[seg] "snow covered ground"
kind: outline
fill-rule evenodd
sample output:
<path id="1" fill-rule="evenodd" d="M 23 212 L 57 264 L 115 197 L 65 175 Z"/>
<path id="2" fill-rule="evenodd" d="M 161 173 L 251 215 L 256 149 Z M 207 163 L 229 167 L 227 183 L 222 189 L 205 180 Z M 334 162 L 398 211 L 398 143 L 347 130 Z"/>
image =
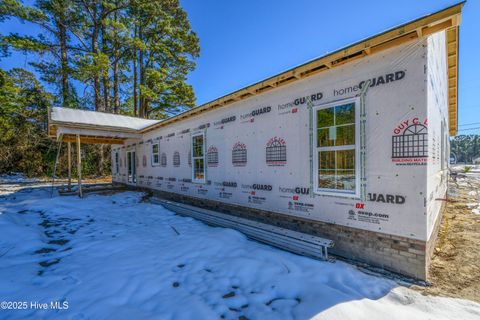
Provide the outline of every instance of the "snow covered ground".
<path id="1" fill-rule="evenodd" d="M 28 178 L 23 175 L 24 174 L 18 173 L 13 173 L 9 174 L 0 174 L 0 195 L 9 193 L 14 192 L 19 189 L 22 185 L 24 185 L 37 182 L 38 181 L 34 178 Z"/>
<path id="2" fill-rule="evenodd" d="M 142 194 L 133 192 L 118 193 L 110 196 L 90 195 L 84 199 L 73 197 L 50 197 L 50 189 L 26 189 L 0 195 L 0 301 L 27 302 L 27 310 L 0 310 L 0 319 L 220 319 L 390 319 L 480 319 L 480 305 L 470 301 L 421 295 L 390 280 L 365 274 L 352 265 L 338 261 L 334 263 L 318 261 L 288 253 L 250 240 L 238 232 L 221 228 L 212 228 L 190 218 L 181 217 L 159 206 L 140 202 Z M 47 310 L 31 309 L 31 302 L 48 303 Z M 57 302 L 68 309 L 52 310 L 50 302 Z"/>
<path id="3" fill-rule="evenodd" d="M 8 174 L 0 174 L 0 184 L 4 184 L 23 183 L 34 182 L 38 180 L 34 178 L 30 178 L 24 177 L 26 176 L 21 173 L 12 173 Z"/>

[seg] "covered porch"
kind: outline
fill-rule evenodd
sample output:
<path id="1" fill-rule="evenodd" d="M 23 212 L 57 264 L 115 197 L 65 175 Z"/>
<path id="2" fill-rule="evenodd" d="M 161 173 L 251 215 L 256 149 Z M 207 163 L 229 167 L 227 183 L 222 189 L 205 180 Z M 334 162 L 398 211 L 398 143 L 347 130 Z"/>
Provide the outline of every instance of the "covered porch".
<path id="1" fill-rule="evenodd" d="M 142 136 L 141 131 L 160 122 L 159 120 L 154 120 L 144 119 L 121 115 L 77 109 L 53 107 L 49 109 L 48 118 L 48 133 L 49 137 L 56 139 L 59 145 L 55 162 L 54 175 L 53 179 L 55 179 L 56 170 L 58 166 L 62 143 L 67 143 L 67 158 L 68 178 L 67 191 L 72 191 L 72 143 L 75 143 L 77 168 L 78 184 L 77 192 L 79 197 L 83 197 L 82 186 L 82 161 L 81 150 L 82 144 L 121 145 L 128 139 L 141 140 Z"/>

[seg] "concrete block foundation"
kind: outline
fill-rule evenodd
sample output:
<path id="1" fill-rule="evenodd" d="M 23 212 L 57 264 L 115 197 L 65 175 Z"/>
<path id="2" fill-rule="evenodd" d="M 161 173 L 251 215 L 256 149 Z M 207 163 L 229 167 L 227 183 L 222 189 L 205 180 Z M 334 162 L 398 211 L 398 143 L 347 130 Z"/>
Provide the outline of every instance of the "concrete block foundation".
<path id="1" fill-rule="evenodd" d="M 334 241 L 335 245 L 329 252 L 335 255 L 361 262 L 420 280 L 428 280 L 428 265 L 430 261 L 430 256 L 433 251 L 436 238 L 432 236 L 428 242 L 344 226 L 319 221 L 315 221 L 273 212 L 256 209 L 173 193 L 146 188 L 127 186 L 128 188 L 148 192 L 160 198 L 191 205 L 273 225 L 292 230 L 326 238 Z M 436 227 L 437 231 L 440 223 Z"/>

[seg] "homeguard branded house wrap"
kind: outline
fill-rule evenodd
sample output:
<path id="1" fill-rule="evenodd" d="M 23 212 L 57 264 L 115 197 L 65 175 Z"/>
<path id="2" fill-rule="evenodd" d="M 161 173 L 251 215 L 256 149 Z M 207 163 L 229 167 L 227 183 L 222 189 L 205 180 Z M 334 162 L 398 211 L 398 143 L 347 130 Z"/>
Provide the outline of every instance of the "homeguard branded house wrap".
<path id="1" fill-rule="evenodd" d="M 49 118 L 49 133 L 61 141 L 83 143 L 112 143 L 112 173 L 114 182 L 151 190 L 161 198 L 220 212 L 235 219 L 240 218 L 334 241 L 331 253 L 365 262 L 420 279 L 426 279 L 429 262 L 441 217 L 441 209 L 446 194 L 449 136 L 457 133 L 457 77 L 459 24 L 463 2 L 454 6 L 397 27 L 165 120 L 147 120 L 102 113 L 58 108 L 52 108 Z"/>

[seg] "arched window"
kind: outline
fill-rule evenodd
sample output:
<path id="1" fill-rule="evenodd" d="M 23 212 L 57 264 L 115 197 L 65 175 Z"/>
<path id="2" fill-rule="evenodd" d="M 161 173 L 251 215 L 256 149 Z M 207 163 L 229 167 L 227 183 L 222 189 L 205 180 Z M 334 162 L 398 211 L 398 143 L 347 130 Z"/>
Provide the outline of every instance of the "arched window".
<path id="1" fill-rule="evenodd" d="M 167 165 L 167 158 L 165 153 L 162 153 L 161 156 L 161 165 L 162 167 L 166 167 Z"/>
<path id="2" fill-rule="evenodd" d="M 392 158 L 407 158 L 428 157 L 428 130 L 426 126 L 422 124 L 413 124 L 408 126 L 401 135 L 395 136 L 392 137 Z"/>
<path id="3" fill-rule="evenodd" d="M 287 160 L 286 149 L 286 144 L 284 140 L 280 138 L 276 137 L 274 137 L 267 142 L 266 151 L 266 161 L 267 165 L 281 165 L 285 164 Z"/>
<path id="4" fill-rule="evenodd" d="M 235 143 L 232 149 L 232 164 L 237 167 L 240 166 L 245 166 L 247 163 L 247 148 L 245 144 L 240 142 L 236 142 L 238 143 Z"/>
<path id="5" fill-rule="evenodd" d="M 174 167 L 179 167 L 180 165 L 180 155 L 178 151 L 175 151 L 173 155 L 173 163 Z"/>
<path id="6" fill-rule="evenodd" d="M 207 165 L 210 167 L 214 167 L 218 166 L 218 150 L 215 146 L 211 146 L 208 148 L 207 155 Z"/>

